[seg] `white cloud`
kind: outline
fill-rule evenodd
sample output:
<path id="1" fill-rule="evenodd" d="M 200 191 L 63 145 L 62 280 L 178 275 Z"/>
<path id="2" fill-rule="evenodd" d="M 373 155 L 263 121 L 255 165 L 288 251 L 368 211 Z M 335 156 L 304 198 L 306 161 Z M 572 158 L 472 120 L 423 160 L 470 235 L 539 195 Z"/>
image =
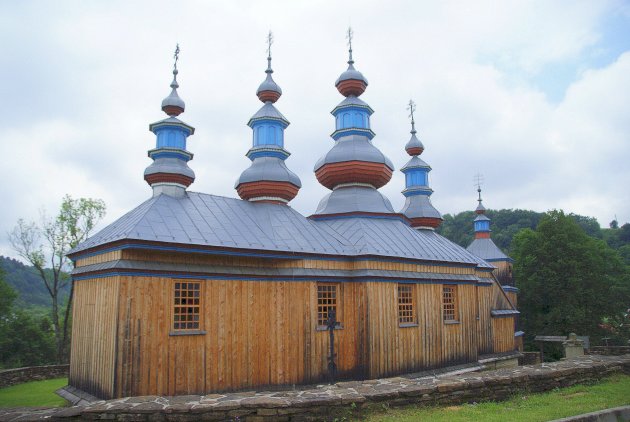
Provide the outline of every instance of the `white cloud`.
<path id="1" fill-rule="evenodd" d="M 308 216 L 327 191 L 317 183 L 311 170 L 317 158 L 332 146 L 333 119 L 328 112 L 342 99 L 332 84 L 345 67 L 344 30 L 350 22 L 355 30 L 355 60 L 371 83 L 363 98 L 374 108 L 375 142 L 400 169 L 407 159 L 402 148 L 409 138 L 405 104 L 411 96 L 419 104 L 418 129 L 427 150 L 423 157 L 432 167 L 433 204 L 445 214 L 470 209 L 476 204 L 472 176 L 480 170 L 486 178 L 485 200 L 491 208 L 531 208 L 541 211 L 553 208 L 594 216 L 604 225 L 617 214 L 621 222 L 630 221 L 628 157 L 630 60 L 627 52 L 610 65 L 595 70 L 579 60 L 586 52 L 607 47 L 600 30 L 610 16 L 624 12 L 619 2 L 417 2 L 413 1 L 209 2 L 124 2 L 88 3 L 81 1 L 50 4 L 27 2 L 0 6 L 0 36 L 9 41 L 0 62 L 5 104 L 1 127 L 0 166 L 2 196 L 10 206 L 1 208 L 0 235 L 11 229 L 18 217 L 35 218 L 41 205 L 53 213 L 64 194 L 104 198 L 109 208 L 108 223 L 151 195 L 141 175 L 150 161 L 145 154 L 156 142 L 147 125 L 163 117 L 158 104 L 169 92 L 171 57 L 175 42 L 181 43 L 180 94 L 188 106 L 182 118 L 198 129 L 188 144 L 195 157 L 190 165 L 198 175 L 192 190 L 234 197 L 233 182 L 250 163 L 244 156 L 252 140 L 246 121 L 261 106 L 253 94 L 264 77 L 266 31 L 274 30 L 274 77 L 285 93 L 277 105 L 292 123 L 286 131 L 286 148 L 293 153 L 286 164 L 302 178 L 303 188 L 291 205 Z M 563 100 L 553 104 L 529 79 L 553 63 L 573 62 L 582 70 L 578 79 L 561 81 L 569 87 Z M 402 206 L 403 178 L 399 172 L 382 190 L 399 210 Z M 1 237 L 0 254 L 13 255 Z"/>

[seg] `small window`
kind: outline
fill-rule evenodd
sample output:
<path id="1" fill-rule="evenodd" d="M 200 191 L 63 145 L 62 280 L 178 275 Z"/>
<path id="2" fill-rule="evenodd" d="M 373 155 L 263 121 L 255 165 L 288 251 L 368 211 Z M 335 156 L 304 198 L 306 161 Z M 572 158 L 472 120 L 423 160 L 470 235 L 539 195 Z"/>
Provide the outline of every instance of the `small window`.
<path id="1" fill-rule="evenodd" d="M 445 322 L 458 320 L 457 297 L 457 285 L 444 285 L 443 288 L 443 319 Z"/>
<path id="2" fill-rule="evenodd" d="M 416 324 L 417 320 L 416 322 L 414 307 L 413 290 L 413 285 L 405 284 L 398 284 L 398 313 L 399 325 L 403 325 Z"/>
<path id="3" fill-rule="evenodd" d="M 174 282 L 174 301 L 173 324 L 173 329 L 177 331 L 188 330 L 200 330 L 200 312 L 201 286 L 201 282 Z"/>
<path id="4" fill-rule="evenodd" d="M 340 317 L 338 305 L 339 285 L 335 284 L 317 284 L 317 324 L 319 328 L 326 328 L 328 323 L 328 319 L 331 313 L 335 312 L 336 320 L 339 321 Z"/>

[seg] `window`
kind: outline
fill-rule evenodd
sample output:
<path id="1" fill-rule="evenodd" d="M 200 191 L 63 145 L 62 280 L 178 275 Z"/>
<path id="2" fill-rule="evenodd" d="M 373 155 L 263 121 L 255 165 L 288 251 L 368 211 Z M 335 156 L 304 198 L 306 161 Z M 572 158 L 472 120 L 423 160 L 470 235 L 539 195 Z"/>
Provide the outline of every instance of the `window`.
<path id="1" fill-rule="evenodd" d="M 317 322 L 318 328 L 326 328 L 328 323 L 328 318 L 331 313 L 335 313 L 337 321 L 340 321 L 339 305 L 338 298 L 340 287 L 338 284 L 317 284 Z"/>
<path id="2" fill-rule="evenodd" d="M 201 282 L 174 282 L 174 302 L 173 325 L 173 329 L 177 331 L 196 330 L 200 330 L 200 308 L 201 286 Z"/>
<path id="3" fill-rule="evenodd" d="M 416 325 L 417 321 L 416 320 L 414 309 L 413 285 L 405 284 L 398 284 L 398 317 L 400 326 Z"/>
<path id="4" fill-rule="evenodd" d="M 457 285 L 443 285 L 443 319 L 445 322 L 454 321 L 458 321 L 457 296 Z"/>

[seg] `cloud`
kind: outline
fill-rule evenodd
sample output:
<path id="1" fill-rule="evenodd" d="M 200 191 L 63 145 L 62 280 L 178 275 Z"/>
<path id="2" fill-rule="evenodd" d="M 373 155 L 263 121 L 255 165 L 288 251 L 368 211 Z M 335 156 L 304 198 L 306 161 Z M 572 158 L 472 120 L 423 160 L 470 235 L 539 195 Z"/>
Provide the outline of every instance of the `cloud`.
<path id="1" fill-rule="evenodd" d="M 188 106 L 182 119 L 198 129 L 188 144 L 195 157 L 190 164 L 197 176 L 192 190 L 235 197 L 233 183 L 250 162 L 244 155 L 251 144 L 251 132 L 245 123 L 261 105 L 253 94 L 265 75 L 265 33 L 271 28 L 277 37 L 273 49 L 274 77 L 285 92 L 276 107 L 292 122 L 286 132 L 286 147 L 292 154 L 286 165 L 300 176 L 304 187 L 291 205 L 308 216 L 328 191 L 317 183 L 312 170 L 316 159 L 332 147 L 333 117 L 328 113 L 342 99 L 332 84 L 346 66 L 344 31 L 350 22 L 355 30 L 355 61 L 371 83 L 363 97 L 373 108 L 374 143 L 400 168 L 408 159 L 403 149 L 410 133 L 405 105 L 411 96 L 418 104 L 418 130 L 426 148 L 423 158 L 432 166 L 433 202 L 442 213 L 458 212 L 476 206 L 472 177 L 479 171 L 486 175 L 485 200 L 490 208 L 530 208 L 540 211 L 555 208 L 597 217 L 604 225 L 616 214 L 621 222 L 630 221 L 627 166 L 630 98 L 629 40 L 614 39 L 614 46 L 605 28 L 610 19 L 630 21 L 621 2 L 419 2 L 413 1 L 209 2 L 122 2 L 92 3 L 67 1 L 48 5 L 29 1 L 0 5 L 0 34 L 7 42 L 0 60 L 5 104 L 1 128 L 0 160 L 1 194 L 7 204 L 0 212 L 0 233 L 6 233 L 20 216 L 35 220 L 42 205 L 52 214 L 65 194 L 104 198 L 109 208 L 106 224 L 150 197 L 150 189 L 142 179 L 143 169 L 151 163 L 145 152 L 154 146 L 155 138 L 148 130 L 149 123 L 162 119 L 159 103 L 168 94 L 174 44 L 181 43 L 180 94 Z M 391 182 L 382 189 L 398 210 L 402 207 L 403 176 L 397 170 Z M 595 66 L 590 58 L 605 50 L 622 52 Z M 0 254 L 14 255 L 1 236 Z M 570 69 L 563 74 L 548 76 L 556 68 Z M 549 89 L 561 92 L 551 102 Z"/>

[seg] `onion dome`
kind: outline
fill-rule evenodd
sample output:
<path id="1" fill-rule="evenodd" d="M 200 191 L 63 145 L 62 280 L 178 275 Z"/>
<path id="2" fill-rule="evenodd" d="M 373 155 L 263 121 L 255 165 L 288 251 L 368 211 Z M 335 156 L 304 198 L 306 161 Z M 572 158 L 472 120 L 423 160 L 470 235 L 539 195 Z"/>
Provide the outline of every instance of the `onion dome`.
<path id="1" fill-rule="evenodd" d="M 179 56 L 179 45 L 175 52 L 174 79 L 171 84 L 172 92 L 162 103 L 162 110 L 171 117 L 154 123 L 149 126 L 150 131 L 156 135 L 156 147 L 148 152 L 148 156 L 153 159 L 153 163 L 147 167 L 144 173 L 144 179 L 153 189 L 154 196 L 161 194 L 167 194 L 173 196 L 183 196 L 187 187 L 195 180 L 195 174 L 188 166 L 187 162 L 193 158 L 193 154 L 186 150 L 187 137 L 194 134 L 195 129 L 177 118 L 185 109 L 184 103 L 179 97 L 176 90 L 179 86 L 175 78 L 178 72 L 176 67 Z"/>
<path id="2" fill-rule="evenodd" d="M 443 220 L 440 214 L 435 207 L 431 204 L 430 197 L 433 191 L 429 186 L 428 177 L 431 167 L 418 156 L 424 151 L 424 146 L 416 136 L 415 123 L 413 115 L 415 108 L 415 103 L 409 101 L 409 107 L 412 127 L 411 134 L 411 138 L 405 146 L 407 153 L 413 157 L 401 168 L 401 172 L 405 174 L 405 188 L 402 192 L 407 199 L 401 211 L 411 222 L 411 226 L 418 229 L 434 229 L 438 227 Z"/>
<path id="3" fill-rule="evenodd" d="M 272 42 L 272 35 L 270 31 L 268 38 L 269 43 L 267 77 L 257 90 L 257 95 L 260 100 L 265 103 L 251 118 L 248 123 L 253 132 L 253 145 L 246 155 L 253 163 L 242 173 L 235 184 L 235 188 L 242 199 L 254 202 L 268 202 L 282 204 L 286 204 L 296 196 L 301 186 L 301 182 L 298 176 L 288 169 L 284 161 L 291 155 L 284 147 L 284 131 L 290 123 L 272 104 L 281 97 L 281 88 L 272 80 L 271 57 L 270 49 Z"/>
<path id="4" fill-rule="evenodd" d="M 267 75 L 266 79 L 261 83 L 256 92 L 256 94 L 262 103 L 268 102 L 275 103 L 280 97 L 282 93 L 281 89 L 273 79 L 272 76 L 273 71 L 271 67 L 271 57 L 270 54 L 267 58 L 268 62 L 268 67 L 266 71 Z"/>
<path id="5" fill-rule="evenodd" d="M 352 65 L 352 58 L 350 55 L 350 68 L 340 78 L 336 84 L 340 91 L 346 98 L 331 111 L 335 119 L 335 130 L 331 135 L 336 144 L 315 164 L 314 171 L 319 183 L 334 192 L 322 199 L 313 217 L 332 214 L 355 213 L 385 213 L 390 214 L 394 212 L 388 199 L 376 191 L 390 181 L 394 167 L 392 163 L 372 142 L 375 134 L 370 127 L 370 117 L 373 113 L 372 107 L 357 97 L 366 89 L 367 81 Z M 340 81 L 358 81 L 362 83 L 360 91 L 349 91 L 345 88 L 340 88 Z M 351 55 L 352 30 L 348 31 Z"/>
<path id="6" fill-rule="evenodd" d="M 354 61 L 352 55 L 352 41 L 353 33 L 350 27 L 347 34 L 349 49 L 348 69 L 339 76 L 335 83 L 336 87 L 341 94 L 347 97 L 352 95 L 358 97 L 364 92 L 368 84 L 367 79 L 362 74 L 354 68 Z"/>

